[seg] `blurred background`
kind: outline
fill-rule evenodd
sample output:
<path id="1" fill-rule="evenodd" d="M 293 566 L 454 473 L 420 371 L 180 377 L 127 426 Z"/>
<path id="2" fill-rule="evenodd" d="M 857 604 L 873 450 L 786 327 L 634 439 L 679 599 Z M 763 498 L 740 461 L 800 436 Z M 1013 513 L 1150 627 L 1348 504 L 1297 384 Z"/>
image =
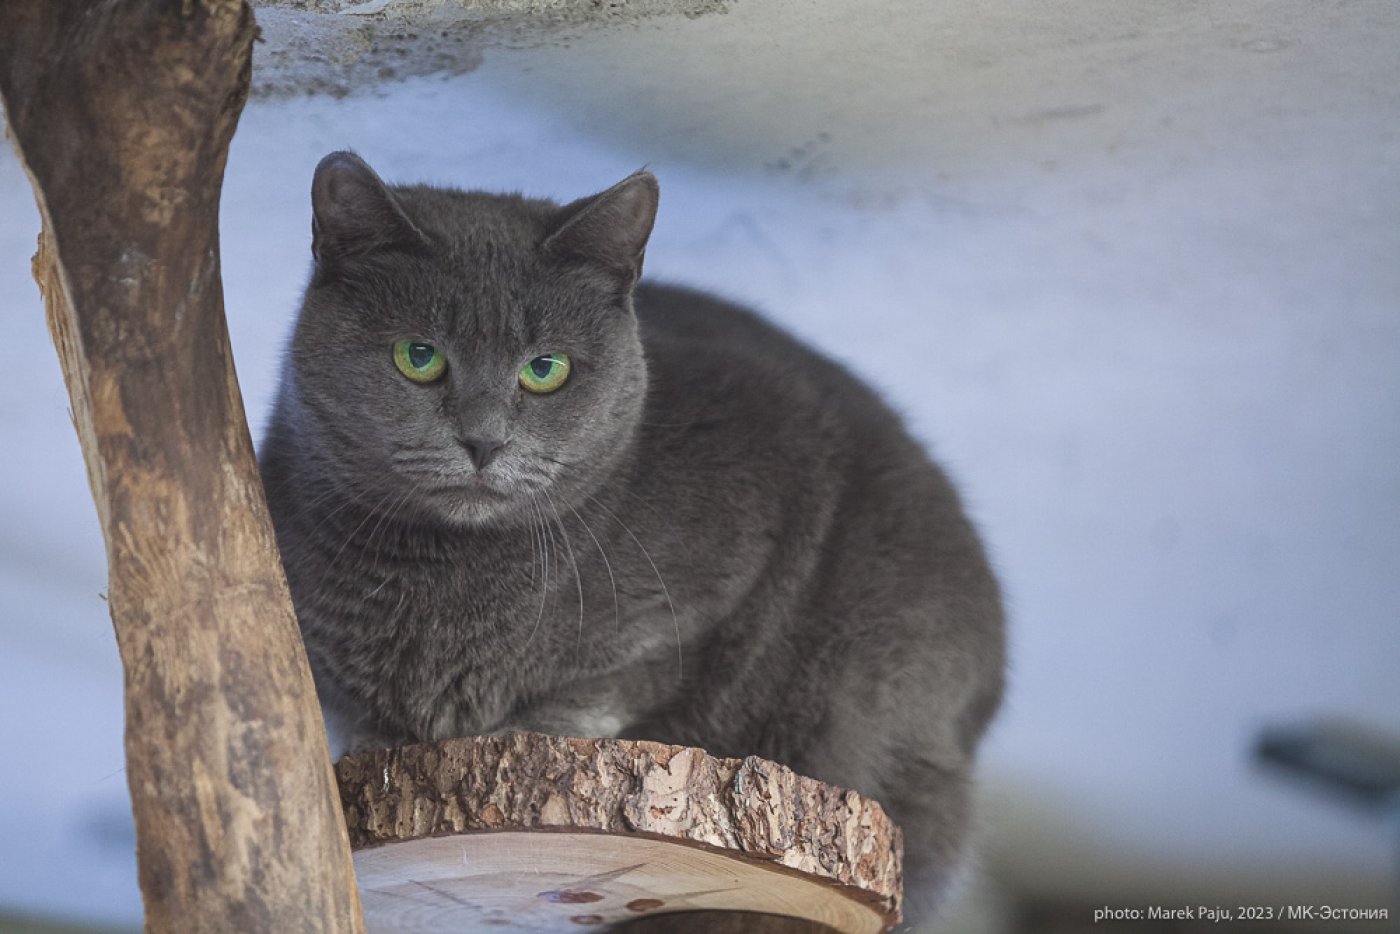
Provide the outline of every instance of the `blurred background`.
<path id="1" fill-rule="evenodd" d="M 1399 911 L 1400 811 L 1394 789 L 1400 708 L 1400 9 L 1392 0 L 1188 0 L 1164 5 L 1101 0 L 747 0 L 632 3 L 289 0 L 260 6 L 255 89 L 230 152 L 221 218 L 228 321 L 254 438 L 260 437 L 283 343 L 308 271 L 310 173 L 326 151 L 353 147 L 388 180 L 514 191 L 566 201 L 602 189 L 644 164 L 660 178 L 663 204 L 647 257 L 648 274 L 749 302 L 880 388 L 960 484 L 1004 582 L 1011 618 L 1010 694 L 981 754 L 981 824 L 976 865 L 940 931 L 1215 930 L 1213 922 L 1095 921 L 1095 908 L 1324 906 Z M 29 266 L 40 221 L 14 150 L 0 146 L 0 603 L 0 737 L 8 754 L 0 803 L 0 931 L 136 930 L 141 917 L 122 752 L 122 672 L 104 602 L 105 557 L 59 370 Z M 1321 723 L 1323 731 L 1281 738 L 1275 754 L 1347 777 L 1351 794 L 1256 757 L 1262 731 Z M 1386 930 L 1385 922 L 1255 923 L 1254 931 Z"/>

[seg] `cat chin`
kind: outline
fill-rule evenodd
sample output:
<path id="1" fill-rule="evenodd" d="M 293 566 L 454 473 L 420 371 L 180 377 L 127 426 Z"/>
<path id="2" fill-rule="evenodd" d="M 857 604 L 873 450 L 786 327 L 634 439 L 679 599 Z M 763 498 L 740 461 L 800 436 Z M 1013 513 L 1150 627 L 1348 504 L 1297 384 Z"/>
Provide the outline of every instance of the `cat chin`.
<path id="1" fill-rule="evenodd" d="M 504 519 L 513 519 L 528 513 L 529 507 L 526 501 L 513 497 L 502 491 L 473 486 L 434 491 L 430 498 L 430 509 L 446 524 L 458 527 L 476 527 L 498 524 Z"/>

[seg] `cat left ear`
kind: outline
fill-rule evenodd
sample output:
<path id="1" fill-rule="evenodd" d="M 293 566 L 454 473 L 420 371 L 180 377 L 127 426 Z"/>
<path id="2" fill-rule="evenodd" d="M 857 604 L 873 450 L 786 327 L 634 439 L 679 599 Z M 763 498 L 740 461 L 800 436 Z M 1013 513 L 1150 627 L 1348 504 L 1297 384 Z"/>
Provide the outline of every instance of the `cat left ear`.
<path id="1" fill-rule="evenodd" d="M 318 264 L 322 266 L 384 248 L 426 245 L 427 239 L 409 219 L 388 188 L 364 160 L 349 151 L 338 151 L 325 156 L 317 166 L 312 185 L 313 221 L 313 254 Z"/>
<path id="2" fill-rule="evenodd" d="M 659 200 L 659 186 L 654 176 L 640 170 L 602 193 L 576 201 L 561 209 L 559 226 L 544 240 L 544 248 L 558 256 L 576 258 L 595 264 L 618 278 L 624 288 L 630 288 L 640 277 L 646 245 L 654 224 Z"/>

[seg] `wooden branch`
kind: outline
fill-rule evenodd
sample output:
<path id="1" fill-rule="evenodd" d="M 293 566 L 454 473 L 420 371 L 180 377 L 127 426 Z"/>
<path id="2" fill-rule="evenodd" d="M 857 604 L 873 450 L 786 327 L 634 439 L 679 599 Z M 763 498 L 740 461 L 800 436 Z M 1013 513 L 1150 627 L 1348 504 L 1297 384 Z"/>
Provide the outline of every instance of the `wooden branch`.
<path id="1" fill-rule="evenodd" d="M 900 834 L 877 803 L 758 758 L 716 759 L 695 748 L 607 739 L 567 739 L 529 733 L 445 741 L 346 757 L 336 767 L 368 921 L 375 930 L 485 930 L 497 925 L 532 931 L 575 930 L 656 915 L 655 931 L 804 931 L 879 932 L 898 922 L 900 896 Z M 748 920 L 738 913 L 761 913 L 790 919 Z M 705 916 L 670 914 L 705 911 Z"/>
<path id="2" fill-rule="evenodd" d="M 227 149 L 247 93 L 254 22 L 242 0 L 6 0 L 0 7 L 0 84 L 10 133 L 32 181 L 44 225 L 35 268 L 68 388 L 108 551 L 110 608 L 126 675 L 127 773 L 136 821 L 139 871 L 149 931 L 360 931 L 363 923 L 318 708 L 265 506 L 233 369 L 223 313 L 217 231 L 219 197 Z"/>

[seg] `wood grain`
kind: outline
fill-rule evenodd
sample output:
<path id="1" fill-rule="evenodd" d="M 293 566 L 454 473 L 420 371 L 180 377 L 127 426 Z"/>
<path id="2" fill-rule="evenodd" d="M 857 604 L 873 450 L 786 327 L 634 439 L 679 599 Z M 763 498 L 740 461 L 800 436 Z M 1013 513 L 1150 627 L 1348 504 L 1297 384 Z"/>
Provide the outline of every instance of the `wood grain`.
<path id="1" fill-rule="evenodd" d="M 336 766 L 369 925 L 374 930 L 461 930 L 494 927 L 541 931 L 607 926 L 647 915 L 714 910 L 766 913 L 851 932 L 878 932 L 898 922 L 900 895 L 900 833 L 877 803 L 758 758 L 718 759 L 694 748 L 610 739 L 579 739 L 516 733 L 445 741 L 349 756 Z"/>
<path id="2" fill-rule="evenodd" d="M 68 390 L 108 553 L 110 610 L 125 671 L 127 777 L 136 821 L 139 875 L 149 931 L 361 931 L 363 922 L 318 707 L 268 518 L 229 350 L 220 280 L 217 208 L 228 146 L 247 94 L 255 22 L 242 0 L 6 0 L 0 7 L 0 85 L 10 134 L 33 185 L 43 226 L 35 268 Z"/>

